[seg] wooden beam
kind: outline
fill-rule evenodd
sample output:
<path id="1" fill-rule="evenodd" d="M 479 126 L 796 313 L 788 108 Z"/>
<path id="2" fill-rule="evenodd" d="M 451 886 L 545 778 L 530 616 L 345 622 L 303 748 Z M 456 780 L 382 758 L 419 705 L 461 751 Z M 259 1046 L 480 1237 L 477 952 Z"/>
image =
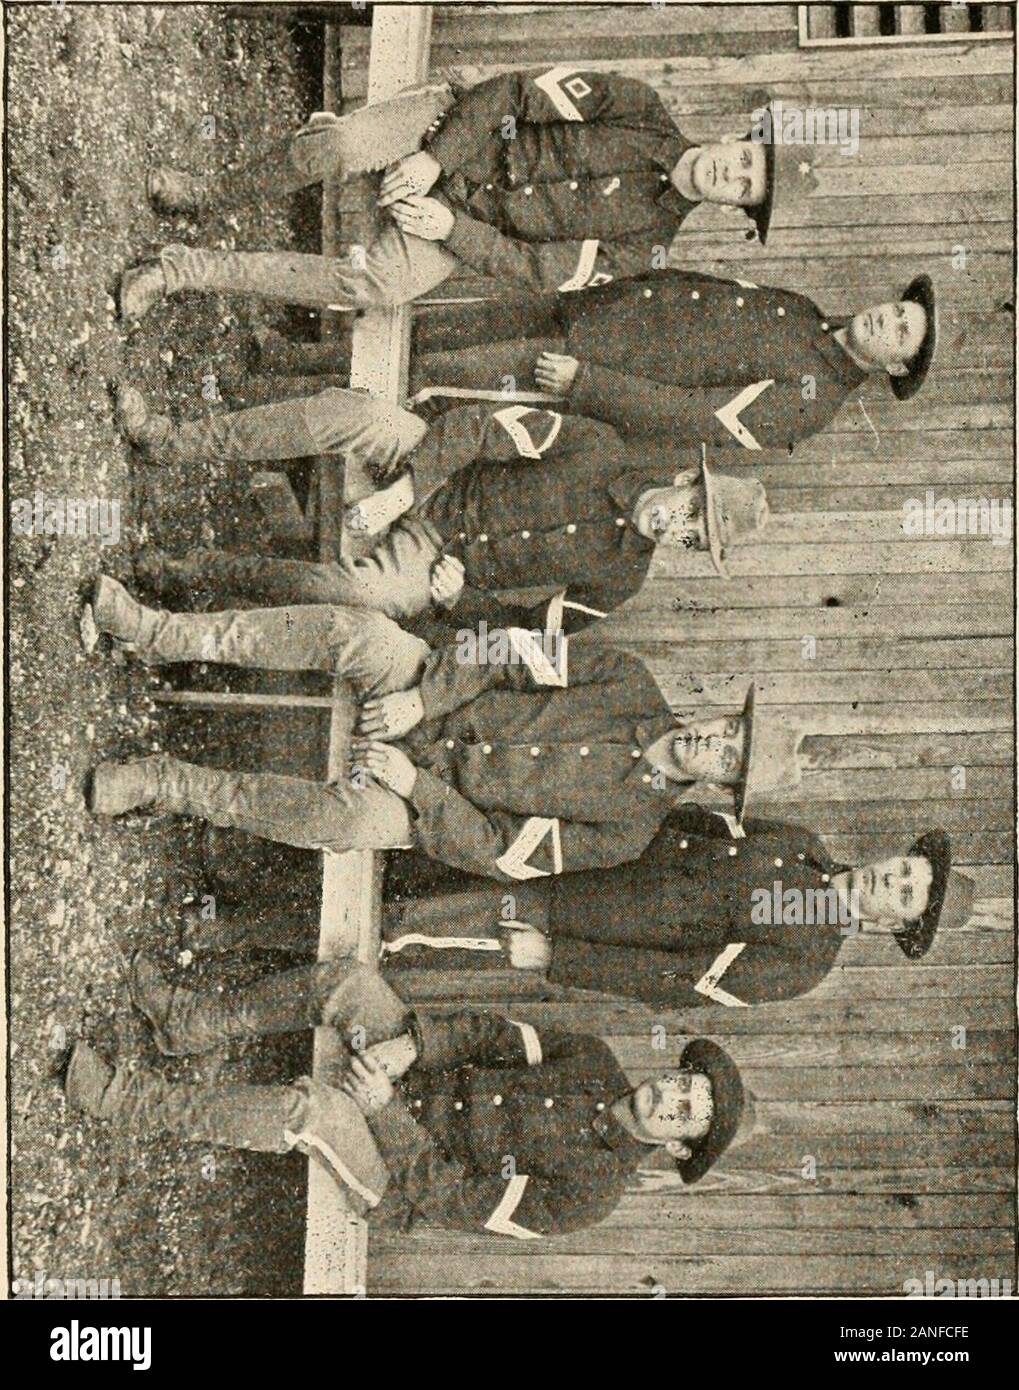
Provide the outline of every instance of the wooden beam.
<path id="1" fill-rule="evenodd" d="M 367 1279 L 367 1223 L 342 1210 L 333 1180 L 314 1162 L 309 1168 L 304 1289 L 307 1294 L 365 1294 Z M 354 852 L 340 855 L 324 854 L 319 940 L 319 959 L 354 954 L 366 964 L 377 959 L 380 930 L 380 893 L 374 853 Z M 400 90 L 423 80 L 427 73 L 431 6 L 376 7 L 373 18 L 367 92 L 368 104 L 394 96 Z M 350 386 L 367 388 L 395 403 L 405 394 L 410 330 L 410 309 L 404 307 L 365 315 L 354 328 Z M 349 736 L 353 726 L 354 706 L 345 682 L 337 681 L 329 736 L 328 779 L 344 776 Z M 340 1043 L 333 1028 L 318 1028 L 314 1039 L 313 1074 L 329 1075 Z M 367 477 L 349 465 L 345 470 L 345 502 L 356 500 L 371 489 Z M 337 34 L 334 26 L 327 26 L 327 50 L 335 50 Z M 326 244 L 324 231 L 323 253 L 337 254 L 338 244 Z M 350 539 L 345 532 L 340 544 L 344 554 L 350 554 Z M 326 552 L 335 542 L 332 534 L 321 538 Z M 334 221 L 327 225 L 330 239 L 339 233 Z M 339 106 L 339 92 L 329 92 L 334 108 Z M 325 192 L 326 205 L 335 208 L 335 200 Z"/>

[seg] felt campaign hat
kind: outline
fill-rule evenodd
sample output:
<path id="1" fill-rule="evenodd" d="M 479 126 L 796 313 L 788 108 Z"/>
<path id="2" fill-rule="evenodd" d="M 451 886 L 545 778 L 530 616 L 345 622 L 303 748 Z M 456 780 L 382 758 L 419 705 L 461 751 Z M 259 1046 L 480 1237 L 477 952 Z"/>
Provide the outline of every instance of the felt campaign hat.
<path id="1" fill-rule="evenodd" d="M 753 710 L 755 688 L 752 684 L 743 710 L 744 730 L 744 758 L 740 776 L 735 791 L 735 808 L 738 821 L 742 822 L 752 796 L 798 786 L 803 777 L 798 753 L 805 733 L 803 728 L 781 717 L 767 715 L 755 721 Z"/>
<path id="2" fill-rule="evenodd" d="M 754 144 L 763 143 L 765 159 L 765 189 L 761 203 L 743 209 L 755 228 L 758 241 L 763 246 L 766 242 L 774 206 L 776 179 L 776 150 L 772 127 L 773 114 L 770 100 L 766 100 L 762 108 L 754 112 L 755 124 L 743 139 Z M 761 134 L 765 113 L 767 117 L 766 138 L 762 139 Z"/>
<path id="3" fill-rule="evenodd" d="M 710 1084 L 713 1104 L 710 1127 L 703 1137 L 688 1142 L 690 1157 L 675 1160 L 683 1183 L 689 1185 L 700 1180 L 736 1138 L 744 1110 L 745 1094 L 739 1071 L 734 1061 L 718 1044 L 706 1039 L 695 1039 L 687 1044 L 679 1058 L 679 1069 L 705 1075 Z"/>
<path id="4" fill-rule="evenodd" d="M 902 301 L 917 303 L 924 308 L 926 316 L 926 333 L 917 352 L 908 364 L 908 370 L 905 375 L 889 377 L 893 393 L 900 400 L 907 400 L 919 391 L 931 366 L 936 351 L 938 331 L 936 296 L 934 286 L 930 276 L 922 274 L 914 278 L 901 294 Z"/>
<path id="5" fill-rule="evenodd" d="M 894 933 L 898 944 L 908 958 L 919 959 L 929 950 L 939 926 L 950 928 L 964 926 L 972 913 L 975 890 L 974 882 L 969 876 L 951 868 L 951 840 L 944 830 L 934 829 L 923 834 L 908 850 L 908 857 L 924 857 L 931 866 L 932 880 L 924 913 L 917 919 L 904 923 L 902 930 Z"/>
<path id="6" fill-rule="evenodd" d="M 701 444 L 700 475 L 704 494 L 705 526 L 709 552 L 716 571 L 723 577 L 729 577 L 725 562 L 727 549 L 747 536 L 765 528 L 769 513 L 764 485 L 758 480 L 738 478 L 716 472 L 708 466 L 706 444 Z"/>

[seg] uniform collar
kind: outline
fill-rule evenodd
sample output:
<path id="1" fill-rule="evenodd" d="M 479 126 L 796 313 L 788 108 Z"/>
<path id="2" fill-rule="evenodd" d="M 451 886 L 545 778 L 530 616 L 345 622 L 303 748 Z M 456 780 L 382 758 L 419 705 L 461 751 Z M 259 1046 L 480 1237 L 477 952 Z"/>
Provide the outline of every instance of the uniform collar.
<path id="1" fill-rule="evenodd" d="M 856 363 L 834 337 L 835 332 L 846 326 L 848 320 L 844 318 L 834 318 L 823 319 L 819 317 L 819 331 L 817 339 L 817 349 L 829 364 L 843 380 L 847 390 L 853 389 L 866 380 L 869 374 Z M 827 329 L 820 329 L 821 322 L 827 324 Z"/>
<path id="2" fill-rule="evenodd" d="M 667 136 L 655 150 L 652 156 L 652 161 L 667 177 L 683 155 L 694 146 L 677 127 L 674 134 Z M 658 204 L 663 207 L 679 222 L 683 221 L 689 213 L 697 207 L 698 203 L 690 200 L 682 195 L 671 182 L 671 178 L 667 178 L 662 186 L 663 190 L 657 199 Z"/>
<path id="3" fill-rule="evenodd" d="M 592 1129 L 607 1147 L 611 1149 L 620 1160 L 629 1167 L 636 1167 L 644 1156 L 648 1146 L 639 1140 L 620 1124 L 611 1113 L 611 1105 L 620 1098 L 616 1096 L 613 1101 L 606 1104 L 605 1110 L 597 1113 L 592 1122 Z"/>

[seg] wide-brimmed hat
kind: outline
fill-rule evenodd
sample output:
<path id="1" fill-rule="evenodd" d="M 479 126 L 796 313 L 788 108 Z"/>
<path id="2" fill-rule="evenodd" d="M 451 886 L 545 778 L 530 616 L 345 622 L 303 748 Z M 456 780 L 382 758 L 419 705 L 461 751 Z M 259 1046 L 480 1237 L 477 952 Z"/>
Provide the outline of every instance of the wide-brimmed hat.
<path id="1" fill-rule="evenodd" d="M 735 789 L 735 808 L 737 820 L 742 823 L 752 797 L 799 785 L 803 777 L 798 753 L 806 730 L 781 716 L 767 715 L 755 721 L 753 717 L 753 705 L 755 688 L 752 684 L 743 710 L 744 730 L 744 758 L 739 780 Z"/>
<path id="2" fill-rule="evenodd" d="M 914 279 L 901 294 L 901 300 L 916 303 L 924 308 L 926 316 L 926 333 L 917 352 L 908 364 L 908 372 L 903 375 L 889 377 L 893 393 L 900 400 L 905 400 L 915 395 L 922 385 L 930 368 L 937 345 L 937 310 L 935 290 L 931 278 L 924 273 Z"/>
<path id="3" fill-rule="evenodd" d="M 687 1044 L 679 1059 L 679 1069 L 705 1075 L 710 1083 L 713 1107 L 710 1126 L 704 1137 L 687 1142 L 691 1151 L 689 1157 L 675 1161 L 683 1183 L 689 1185 L 700 1180 L 732 1143 L 739 1129 L 745 1101 L 744 1087 L 736 1064 L 718 1044 L 706 1039 L 695 1039 Z"/>
<path id="4" fill-rule="evenodd" d="M 762 141 L 753 139 L 754 132 L 766 112 L 771 123 L 773 116 L 770 99 L 763 103 L 754 125 L 743 139 L 747 142 L 764 145 L 765 157 L 765 189 L 762 201 L 758 204 L 742 209 L 754 225 L 760 245 L 766 244 L 775 199 L 776 167 L 775 141 L 773 137 L 773 131 L 768 131 L 772 138 Z"/>
<path id="5" fill-rule="evenodd" d="M 925 833 L 909 848 L 908 857 L 924 857 L 931 866 L 932 879 L 925 910 L 920 918 L 904 923 L 902 930 L 895 933 L 896 939 L 907 958 L 919 959 L 929 950 L 939 925 L 949 928 L 963 926 L 972 914 L 975 886 L 972 878 L 951 868 L 951 844 L 948 833 L 936 828 Z"/>
<path id="6" fill-rule="evenodd" d="M 725 559 L 727 549 L 747 535 L 763 529 L 768 519 L 768 506 L 764 485 L 757 479 L 744 479 L 716 472 L 708 467 L 706 444 L 701 444 L 700 472 L 704 495 L 705 527 L 710 555 L 717 572 L 724 577 L 728 577 Z"/>

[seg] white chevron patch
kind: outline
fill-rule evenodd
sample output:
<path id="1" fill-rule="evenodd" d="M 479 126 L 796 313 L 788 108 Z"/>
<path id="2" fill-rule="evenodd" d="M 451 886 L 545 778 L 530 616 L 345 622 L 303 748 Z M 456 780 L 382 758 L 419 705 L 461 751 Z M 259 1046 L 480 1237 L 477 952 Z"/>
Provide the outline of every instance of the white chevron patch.
<path id="1" fill-rule="evenodd" d="M 714 1002 L 730 1007 L 749 1007 L 746 1003 L 719 987 L 719 981 L 734 961 L 745 949 L 746 943 L 729 943 L 718 956 L 701 979 L 694 986 L 695 990 Z"/>
<path id="2" fill-rule="evenodd" d="M 740 392 L 729 402 L 715 412 L 716 418 L 736 439 L 743 447 L 753 451 L 760 451 L 761 446 L 749 429 L 739 419 L 740 413 L 757 399 L 763 392 L 774 384 L 774 379 L 768 379 L 750 385 Z"/>
<path id="3" fill-rule="evenodd" d="M 584 117 L 571 98 L 581 99 L 592 91 L 590 87 L 575 69 L 562 66 L 554 68 L 534 79 L 535 85 L 543 91 L 563 119 L 569 121 L 583 121 Z"/>
<path id="4" fill-rule="evenodd" d="M 599 242 L 596 238 L 582 241 L 577 267 L 572 275 L 558 286 L 558 292 L 572 292 L 588 286 L 593 281 L 593 274 L 599 248 Z"/>

